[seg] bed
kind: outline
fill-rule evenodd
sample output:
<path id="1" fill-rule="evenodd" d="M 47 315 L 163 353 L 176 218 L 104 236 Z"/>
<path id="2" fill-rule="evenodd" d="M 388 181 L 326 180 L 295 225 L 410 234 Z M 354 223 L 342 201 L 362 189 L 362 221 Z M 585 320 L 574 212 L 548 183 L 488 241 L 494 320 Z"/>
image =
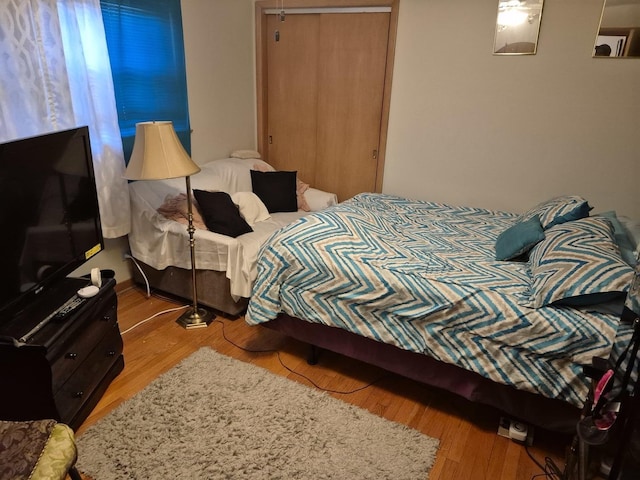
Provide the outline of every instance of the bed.
<path id="1" fill-rule="evenodd" d="M 590 385 L 582 370 L 595 357 L 608 358 L 614 345 L 625 345 L 631 329 L 618 321 L 632 277 L 638 241 L 612 213 L 594 216 L 587 201 L 578 196 L 562 196 L 544 202 L 521 214 L 416 201 L 392 195 L 364 193 L 340 204 L 300 219 L 274 233 L 261 249 L 256 278 L 245 319 L 250 325 L 265 325 L 316 346 L 333 350 L 494 407 L 515 418 L 554 431 L 573 432 Z"/>
<path id="2" fill-rule="evenodd" d="M 229 195 L 213 198 L 212 207 L 216 208 L 222 200 L 232 201 L 251 231 L 239 230 L 210 230 L 200 203 L 195 202 L 194 212 L 197 290 L 199 303 L 231 316 L 236 316 L 244 313 L 256 273 L 256 262 L 259 249 L 274 231 L 312 212 L 337 203 L 337 195 L 312 188 L 298 180 L 293 172 L 293 191 L 287 190 L 286 200 L 295 202 L 296 206 L 288 211 L 270 211 L 261 200 L 253 191 L 252 172 L 272 172 L 274 176 L 266 186 L 278 194 L 291 186 L 291 172 L 277 172 L 267 163 L 259 159 L 258 152 L 240 151 L 240 156 L 214 160 L 201 165 L 201 171 L 191 177 L 192 190 L 205 192 L 200 195 L 220 195 L 220 191 Z M 166 180 L 138 181 L 129 183 L 132 215 L 132 221 L 129 244 L 134 263 L 133 278 L 137 283 L 183 298 L 192 298 L 191 263 L 187 229 L 185 183 L 183 178 Z M 283 175 L 287 185 L 281 186 Z"/>

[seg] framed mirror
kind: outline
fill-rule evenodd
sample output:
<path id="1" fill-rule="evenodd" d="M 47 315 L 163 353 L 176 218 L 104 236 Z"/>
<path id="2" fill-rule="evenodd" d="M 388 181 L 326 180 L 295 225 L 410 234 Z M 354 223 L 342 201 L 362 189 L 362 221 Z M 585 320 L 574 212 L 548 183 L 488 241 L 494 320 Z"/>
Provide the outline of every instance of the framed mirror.
<path id="1" fill-rule="evenodd" d="M 497 55 L 524 55 L 536 53 L 543 6 L 543 0 L 499 0 L 493 53 Z"/>
<path id="2" fill-rule="evenodd" d="M 598 30 L 595 41 L 593 53 L 593 57 L 640 57 L 640 0 L 605 0 Z"/>

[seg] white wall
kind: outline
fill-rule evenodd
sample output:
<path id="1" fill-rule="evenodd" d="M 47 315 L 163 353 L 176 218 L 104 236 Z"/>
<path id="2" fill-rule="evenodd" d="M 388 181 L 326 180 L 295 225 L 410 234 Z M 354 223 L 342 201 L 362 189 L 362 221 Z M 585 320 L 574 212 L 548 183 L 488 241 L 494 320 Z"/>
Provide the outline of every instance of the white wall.
<path id="1" fill-rule="evenodd" d="M 90 274 L 92 268 L 98 268 L 102 270 L 114 270 L 116 282 L 120 283 L 131 278 L 131 268 L 136 268 L 131 265 L 131 261 L 124 258 L 124 255 L 129 253 L 129 247 L 127 237 L 123 236 L 115 239 L 105 239 L 105 249 L 93 257 L 83 265 L 69 275 L 73 277 L 79 277 L 85 275 Z"/>
<path id="2" fill-rule="evenodd" d="M 497 8 L 497 0 L 400 0 L 398 31 L 383 191 L 415 198 L 514 211 L 523 210 L 556 194 L 579 194 L 585 196 L 597 211 L 616 209 L 620 214 L 640 218 L 640 203 L 635 185 L 640 174 L 640 59 L 592 58 L 592 51 L 602 8 L 602 0 L 545 1 L 537 55 L 497 56 L 492 54 Z M 234 149 L 256 147 L 255 80 L 253 0 L 182 0 L 194 161 L 199 163 L 226 156 Z"/>
<path id="3" fill-rule="evenodd" d="M 452 2 L 448 0 L 400 0 L 400 8 L 383 191 L 421 199 L 515 211 L 521 211 L 551 196 L 559 194 L 580 194 L 587 198 L 597 211 L 615 209 L 621 214 L 640 219 L 640 204 L 637 184 L 640 177 L 640 59 L 591 58 L 603 0 L 584 0 L 546 1 L 544 7 L 537 54 L 522 56 L 493 56 L 492 52 L 497 4 L 497 0 L 469 0 Z"/>
<path id="4" fill-rule="evenodd" d="M 192 159 L 200 164 L 213 159 L 228 157 L 234 149 L 256 149 L 256 128 L 254 74 L 254 45 L 253 0 L 181 0 L 182 9 L 190 118 L 192 130 Z"/>

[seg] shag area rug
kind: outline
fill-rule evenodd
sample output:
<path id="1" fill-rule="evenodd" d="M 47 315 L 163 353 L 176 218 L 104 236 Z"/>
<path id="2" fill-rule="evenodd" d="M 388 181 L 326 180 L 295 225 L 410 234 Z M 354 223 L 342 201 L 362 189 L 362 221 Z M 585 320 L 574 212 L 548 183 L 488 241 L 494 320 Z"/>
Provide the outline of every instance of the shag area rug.
<path id="1" fill-rule="evenodd" d="M 96 480 L 125 479 L 379 479 L 427 479 L 438 447 L 438 441 L 400 424 L 389 421 L 315 390 L 269 372 L 259 367 L 224 356 L 209 348 L 202 348 L 159 377 L 138 394 L 118 407 L 78 437 L 78 469 Z"/>

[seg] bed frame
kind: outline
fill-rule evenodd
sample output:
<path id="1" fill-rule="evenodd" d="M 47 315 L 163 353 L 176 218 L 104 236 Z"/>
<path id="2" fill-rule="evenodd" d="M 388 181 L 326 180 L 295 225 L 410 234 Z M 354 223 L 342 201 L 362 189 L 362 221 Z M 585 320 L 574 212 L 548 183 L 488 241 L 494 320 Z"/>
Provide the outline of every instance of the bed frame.
<path id="1" fill-rule="evenodd" d="M 452 392 L 472 401 L 492 406 L 513 418 L 544 429 L 565 434 L 574 434 L 580 415 L 580 409 L 564 402 L 528 392 L 519 390 L 507 385 L 499 384 L 478 374 L 450 364 L 439 361 L 425 355 L 401 349 L 392 345 L 380 342 L 334 327 L 308 322 L 281 313 L 279 317 L 262 325 L 319 348 L 329 350 L 379 367 L 425 384 Z M 313 363 L 318 359 L 313 354 L 308 362 Z"/>

